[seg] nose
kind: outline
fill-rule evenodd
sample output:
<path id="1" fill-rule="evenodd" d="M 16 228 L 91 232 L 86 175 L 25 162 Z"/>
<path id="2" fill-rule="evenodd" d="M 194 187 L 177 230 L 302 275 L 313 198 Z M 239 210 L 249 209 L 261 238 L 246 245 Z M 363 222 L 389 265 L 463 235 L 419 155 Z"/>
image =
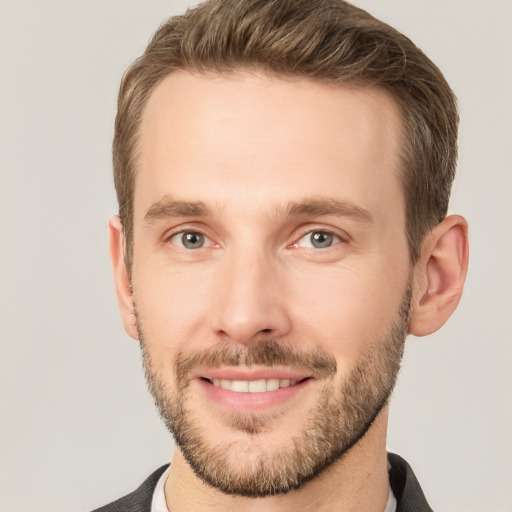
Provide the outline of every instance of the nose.
<path id="1" fill-rule="evenodd" d="M 268 339 L 276 339 L 288 334 L 291 329 L 291 322 L 286 301 L 286 289 L 284 282 L 283 270 L 278 261 L 274 261 L 271 256 L 260 253 L 256 254 L 252 251 L 238 251 L 225 258 L 217 275 L 214 303 L 210 311 L 211 317 L 211 326 L 216 336 L 239 344 L 248 345 L 264 337 Z"/>

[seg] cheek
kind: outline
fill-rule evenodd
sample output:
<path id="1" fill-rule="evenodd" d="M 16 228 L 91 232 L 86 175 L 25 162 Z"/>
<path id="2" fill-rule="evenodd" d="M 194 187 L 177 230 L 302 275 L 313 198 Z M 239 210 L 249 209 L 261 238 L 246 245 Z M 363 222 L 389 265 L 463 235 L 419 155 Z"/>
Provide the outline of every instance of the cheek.
<path id="1" fill-rule="evenodd" d="M 134 269 L 134 276 L 133 280 L 135 300 L 139 317 L 139 321 L 144 330 L 144 336 L 148 345 L 154 352 L 172 354 L 174 359 L 176 353 L 191 347 L 191 341 L 198 338 L 204 313 L 211 302 L 211 288 L 208 277 L 200 272 L 189 272 L 191 270 L 169 269 L 168 265 L 160 268 L 156 265 L 149 265 L 144 268 Z"/>
<path id="2" fill-rule="evenodd" d="M 302 276 L 301 285 L 293 294 L 295 324 L 299 333 L 300 339 L 309 340 L 335 356 L 339 366 L 349 368 L 385 334 L 396 317 L 407 282 L 407 278 L 392 279 L 385 273 L 384 268 L 370 272 L 371 266 L 367 264 L 361 272 L 354 268 L 345 267 L 318 269 Z"/>

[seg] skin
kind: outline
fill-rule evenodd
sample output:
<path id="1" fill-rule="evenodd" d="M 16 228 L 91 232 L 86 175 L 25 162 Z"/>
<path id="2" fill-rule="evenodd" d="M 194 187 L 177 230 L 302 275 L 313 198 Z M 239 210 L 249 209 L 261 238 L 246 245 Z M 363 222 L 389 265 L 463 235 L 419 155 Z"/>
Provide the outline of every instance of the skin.
<path id="1" fill-rule="evenodd" d="M 406 238 L 404 197 L 398 176 L 401 120 L 395 103 L 383 90 L 334 87 L 305 80 L 284 80 L 246 72 L 221 76 L 178 72 L 166 78 L 153 93 L 143 114 L 134 200 L 134 259 L 131 277 L 124 263 L 122 226 L 117 216 L 110 220 L 111 251 L 116 287 L 125 329 L 136 340 L 139 336 L 134 311 L 134 300 L 155 371 L 172 391 L 176 385 L 173 363 L 180 354 L 205 350 L 221 343 L 247 348 L 268 337 L 301 351 L 323 350 L 336 360 L 335 382 L 338 388 L 394 319 L 409 282 L 413 293 L 409 333 L 426 336 L 442 326 L 458 305 L 467 268 L 467 224 L 461 216 L 449 216 L 425 238 L 419 262 L 411 268 Z M 251 510 L 383 511 L 388 495 L 386 451 L 387 407 L 383 408 L 365 437 L 343 458 L 302 487 L 286 494 L 255 499 L 226 495 L 206 485 L 194 474 L 176 447 L 166 488 L 169 509 L 175 512 L 190 510 Z M 324 383 L 316 379 L 289 400 L 263 410 L 267 428 L 254 439 L 247 432 L 236 431 L 226 422 L 226 404 L 211 401 L 194 380 L 188 390 L 187 407 L 210 443 L 238 446 L 226 455 L 233 464 L 240 464 L 240 447 L 244 447 L 244 462 L 283 449 L 302 428 L 309 409 L 313 407 Z M 289 211 L 289 204 L 303 204 L 312 200 L 340 200 L 337 212 Z M 207 245 L 193 250 L 180 247 L 181 231 L 204 233 Z M 316 231 L 335 234 L 331 247 L 311 248 L 309 233 Z M 172 201 L 201 203 L 209 212 L 177 212 Z M 248 408 L 230 409 L 229 414 L 246 414 Z"/>

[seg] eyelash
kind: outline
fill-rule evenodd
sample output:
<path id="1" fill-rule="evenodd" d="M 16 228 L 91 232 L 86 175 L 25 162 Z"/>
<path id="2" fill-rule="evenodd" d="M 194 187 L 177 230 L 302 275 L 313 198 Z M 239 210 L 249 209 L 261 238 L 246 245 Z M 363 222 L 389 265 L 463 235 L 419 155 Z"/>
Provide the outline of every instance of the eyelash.
<path id="1" fill-rule="evenodd" d="M 295 248 L 297 249 L 302 248 L 312 250 L 325 251 L 341 243 L 347 243 L 348 237 L 337 233 L 332 230 L 324 229 L 307 229 L 302 232 L 295 242 L 287 246 L 289 248 Z M 173 233 L 166 237 L 166 242 L 169 242 L 180 249 L 192 251 L 219 245 L 214 242 L 206 235 L 202 231 L 193 229 L 184 229 Z M 186 247 L 172 242 L 172 239 L 179 236 L 183 237 L 184 234 L 194 234 L 202 236 L 209 242 L 207 246 L 202 246 L 195 249 Z M 326 247 L 303 246 L 299 245 L 302 240 L 309 235 L 310 237 L 315 233 L 321 233 L 325 235 L 333 237 L 333 243 Z"/>
<path id="2" fill-rule="evenodd" d="M 215 245 L 215 243 L 206 235 L 199 230 L 188 229 L 190 230 L 185 229 L 171 234 L 167 238 L 166 236 L 166 241 L 182 249 L 187 250 L 193 250 L 195 249 L 188 248 L 182 245 L 178 245 L 172 242 L 172 239 L 179 236 L 183 237 L 183 235 L 188 234 L 193 234 L 202 236 L 206 240 L 210 242 L 207 247 L 202 246 L 194 250 L 205 248 L 207 248 L 211 245 Z"/>
<path id="3" fill-rule="evenodd" d="M 310 229 L 302 234 L 297 240 L 296 242 L 291 245 L 291 247 L 298 248 L 303 248 L 311 250 L 320 250 L 324 251 L 330 249 L 337 244 L 342 243 L 346 241 L 341 236 L 334 232 L 329 230 L 323 229 Z M 300 242 L 308 236 L 311 241 L 311 237 L 315 234 L 322 234 L 333 238 L 331 245 L 326 247 L 322 247 L 306 246 L 300 245 Z"/>

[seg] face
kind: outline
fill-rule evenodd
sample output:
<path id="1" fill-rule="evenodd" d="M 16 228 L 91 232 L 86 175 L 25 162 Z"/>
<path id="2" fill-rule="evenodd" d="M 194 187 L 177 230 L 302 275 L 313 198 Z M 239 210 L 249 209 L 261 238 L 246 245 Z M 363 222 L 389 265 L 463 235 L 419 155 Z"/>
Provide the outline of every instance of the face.
<path id="1" fill-rule="evenodd" d="M 407 327 L 410 298 L 410 269 L 405 231 L 404 200 L 398 176 L 400 118 L 394 103 L 383 91 L 342 88 L 300 80 L 287 81 L 253 74 L 197 75 L 181 72 L 169 76 L 152 94 L 143 116 L 134 200 L 134 250 L 132 282 L 138 332 L 150 388 L 180 450 L 198 477 L 226 493 L 261 497 L 299 487 L 338 460 L 363 437 L 387 401 L 398 372 Z"/>

